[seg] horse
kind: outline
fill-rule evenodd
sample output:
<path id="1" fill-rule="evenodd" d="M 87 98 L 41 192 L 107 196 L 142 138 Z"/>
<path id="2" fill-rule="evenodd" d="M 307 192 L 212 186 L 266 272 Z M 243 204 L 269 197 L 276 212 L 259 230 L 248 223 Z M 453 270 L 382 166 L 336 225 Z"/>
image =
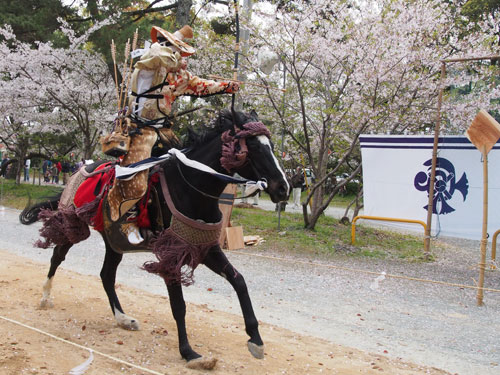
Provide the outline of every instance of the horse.
<path id="1" fill-rule="evenodd" d="M 258 325 L 244 278 L 231 264 L 221 249 L 218 238 L 220 231 L 215 231 L 216 240 L 203 242 L 209 245 L 197 255 L 192 253 L 178 255 L 179 244 L 163 235 L 181 222 L 194 222 L 217 229 L 213 223 L 221 223 L 222 216 L 218 204 L 218 199 L 228 182 L 218 177 L 180 163 L 178 158 L 168 158 L 157 168 L 160 181 L 156 183 L 158 200 L 152 202 L 161 213 L 163 220 L 163 230 L 154 243 L 160 252 L 154 252 L 159 262 L 152 262 L 142 265 L 147 271 L 156 273 L 163 277 L 168 291 L 171 309 L 178 331 L 179 352 L 189 368 L 213 369 L 218 359 L 205 357 L 193 350 L 189 342 L 185 323 L 186 305 L 183 297 L 182 286 L 192 282 L 192 273 L 198 264 L 202 264 L 228 281 L 234 289 L 238 297 L 244 320 L 246 333 L 249 337 L 247 344 L 248 349 L 255 358 L 262 359 L 264 355 L 264 345 L 258 329 Z M 222 111 L 211 126 L 200 134 L 191 134 L 182 152 L 187 158 L 204 164 L 224 176 L 238 175 L 250 180 L 266 180 L 267 186 L 266 191 L 274 203 L 286 200 L 290 192 L 290 185 L 274 153 L 269 131 L 259 120 L 254 110 L 249 114 L 236 111 Z M 139 325 L 136 319 L 125 314 L 115 290 L 115 276 L 124 252 L 112 242 L 113 233 L 103 230 L 101 234 L 105 244 L 105 256 L 100 276 L 117 324 L 124 329 L 137 330 Z M 63 243 L 54 247 L 47 278 L 43 287 L 42 307 L 53 307 L 50 296 L 54 276 L 58 267 L 64 260 L 73 243 Z M 41 209 L 54 210 L 61 196 L 24 210 L 20 216 L 23 223 L 28 224 L 35 221 Z M 175 266 L 162 268 L 162 263 L 173 257 L 184 259 Z M 163 251 L 168 252 L 170 257 L 162 257 Z M 180 214 L 180 220 L 173 220 Z"/>

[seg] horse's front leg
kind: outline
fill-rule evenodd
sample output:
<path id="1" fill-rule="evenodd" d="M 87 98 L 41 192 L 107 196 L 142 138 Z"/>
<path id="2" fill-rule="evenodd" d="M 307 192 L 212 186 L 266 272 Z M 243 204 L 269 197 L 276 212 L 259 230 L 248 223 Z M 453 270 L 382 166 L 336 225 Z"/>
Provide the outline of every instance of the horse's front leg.
<path id="1" fill-rule="evenodd" d="M 43 294 L 42 298 L 40 302 L 40 308 L 44 308 L 53 307 L 53 303 L 50 296 L 51 295 L 52 285 L 53 279 L 57 269 L 64 260 L 67 253 L 72 246 L 72 244 L 68 244 L 64 245 L 58 245 L 54 248 L 52 257 L 51 258 L 51 263 L 47 278 L 43 286 Z"/>
<path id="2" fill-rule="evenodd" d="M 258 322 L 255 316 L 246 284 L 243 277 L 231 264 L 219 246 L 218 246 L 211 249 L 203 262 L 209 269 L 227 279 L 237 293 L 244 319 L 246 331 L 250 338 L 248 341 L 248 349 L 254 357 L 260 359 L 264 358 L 264 345 L 258 329 Z"/>
<path id="3" fill-rule="evenodd" d="M 170 304 L 173 316 L 176 322 L 178 332 L 179 350 L 181 355 L 187 362 L 187 367 L 193 369 L 213 369 L 218 359 L 212 358 L 205 358 L 193 350 L 190 345 L 188 340 L 185 322 L 186 306 L 182 290 L 182 286 L 179 284 L 167 284 L 167 287 L 169 295 Z"/>
<path id="4" fill-rule="evenodd" d="M 109 300 L 113 314 L 118 325 L 123 328 L 130 330 L 139 330 L 139 324 L 137 320 L 125 314 L 118 299 L 115 289 L 115 281 L 117 268 L 123 257 L 123 255 L 115 252 L 105 240 L 106 246 L 106 253 L 102 269 L 100 275 L 102 282 L 104 288 Z"/>

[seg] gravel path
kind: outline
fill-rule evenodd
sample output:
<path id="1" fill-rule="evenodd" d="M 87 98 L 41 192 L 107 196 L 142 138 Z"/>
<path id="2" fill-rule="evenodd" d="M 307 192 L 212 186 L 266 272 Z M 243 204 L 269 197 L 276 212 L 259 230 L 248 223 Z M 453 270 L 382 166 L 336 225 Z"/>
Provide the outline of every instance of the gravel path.
<path id="1" fill-rule="evenodd" d="M 424 365 L 432 366 L 462 375 L 500 375 L 500 292 L 485 292 L 485 307 L 476 307 L 476 290 L 392 277 L 403 276 L 461 284 L 472 285 L 478 277 L 479 242 L 447 238 L 433 241 L 438 261 L 430 264 L 408 264 L 403 262 L 348 258 L 311 265 L 308 260 L 295 258 L 275 259 L 272 252 L 262 245 L 258 248 L 228 253 L 229 258 L 246 279 L 258 319 L 301 333 L 324 338 L 335 343 Z M 0 207 L 0 249 L 46 263 L 48 268 L 51 251 L 32 248 L 32 244 L 38 237 L 39 223 L 29 226 L 21 225 L 18 220 L 19 211 Z M 214 309 L 240 314 L 236 296 L 226 282 L 203 267 L 197 269 L 195 285 L 184 289 L 186 300 L 193 303 L 206 304 Z M 90 239 L 74 247 L 69 253 L 63 267 L 85 274 L 98 276 L 105 249 L 99 235 L 93 233 Z M 166 296 L 166 289 L 161 279 L 140 270 L 137 266 L 152 258 L 151 254 L 132 254 L 125 256 L 118 273 L 118 282 Z M 493 271 L 486 274 L 486 287 L 500 290 L 500 271 Z M 373 284 L 377 274 L 362 271 L 386 272 L 387 276 L 375 289 Z M 54 289 L 57 294 L 57 276 Z"/>

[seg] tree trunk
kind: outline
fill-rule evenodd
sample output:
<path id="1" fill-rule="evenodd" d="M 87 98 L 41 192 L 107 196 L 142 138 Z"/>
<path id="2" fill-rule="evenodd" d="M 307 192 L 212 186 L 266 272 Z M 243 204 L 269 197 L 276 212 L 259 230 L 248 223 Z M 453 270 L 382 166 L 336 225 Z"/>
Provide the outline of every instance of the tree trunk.
<path id="1" fill-rule="evenodd" d="M 192 0 L 178 0 L 177 4 L 176 21 L 176 25 L 179 29 L 183 26 L 190 23 L 190 12 L 192 5 Z"/>
<path id="2" fill-rule="evenodd" d="M 84 158 L 87 160 L 92 158 L 93 151 L 94 149 L 92 146 L 90 139 L 87 138 L 87 136 L 84 140 L 84 151 L 83 149 Z"/>
<path id="3" fill-rule="evenodd" d="M 357 193 L 355 201 L 355 206 L 353 216 L 353 220 L 357 215 L 358 217 L 359 211 L 365 206 L 363 205 L 365 204 L 361 203 L 361 199 L 363 196 L 363 188 L 360 188 Z"/>
<path id="4" fill-rule="evenodd" d="M 16 178 L 16 184 L 21 184 L 21 175 L 24 170 L 24 162 L 26 157 L 28 153 L 29 145 L 30 147 L 29 138 L 25 135 L 19 135 L 19 143 L 16 147 L 15 154 L 18 160 L 17 161 L 15 174 Z"/>
<path id="5" fill-rule="evenodd" d="M 16 179 L 16 183 L 18 186 L 21 182 L 21 175 L 23 168 L 23 162 L 22 158 L 19 158 L 17 163 L 16 166 L 16 175 L 15 173 Z"/>

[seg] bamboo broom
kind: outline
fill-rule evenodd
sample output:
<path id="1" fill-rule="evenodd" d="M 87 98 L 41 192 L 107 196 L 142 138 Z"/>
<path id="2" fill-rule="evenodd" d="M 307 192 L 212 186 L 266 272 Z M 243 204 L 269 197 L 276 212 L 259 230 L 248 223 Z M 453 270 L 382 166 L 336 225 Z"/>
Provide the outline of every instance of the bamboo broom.
<path id="1" fill-rule="evenodd" d="M 120 111 L 123 107 L 122 104 L 123 98 L 124 88 L 124 82 L 127 72 L 128 54 L 129 56 L 130 50 L 130 39 L 128 39 L 126 44 L 125 47 L 124 55 L 123 72 L 124 78 L 123 78 L 120 86 L 120 90 L 119 103 Z"/>
<path id="2" fill-rule="evenodd" d="M 125 100 L 126 100 L 128 93 L 129 86 L 131 78 L 132 73 L 132 69 L 133 59 L 134 58 L 130 57 L 130 61 L 128 70 L 128 74 L 126 87 L 125 94 Z M 138 29 L 136 29 L 134 33 L 132 45 L 132 51 L 133 51 L 137 48 L 138 34 Z"/>

